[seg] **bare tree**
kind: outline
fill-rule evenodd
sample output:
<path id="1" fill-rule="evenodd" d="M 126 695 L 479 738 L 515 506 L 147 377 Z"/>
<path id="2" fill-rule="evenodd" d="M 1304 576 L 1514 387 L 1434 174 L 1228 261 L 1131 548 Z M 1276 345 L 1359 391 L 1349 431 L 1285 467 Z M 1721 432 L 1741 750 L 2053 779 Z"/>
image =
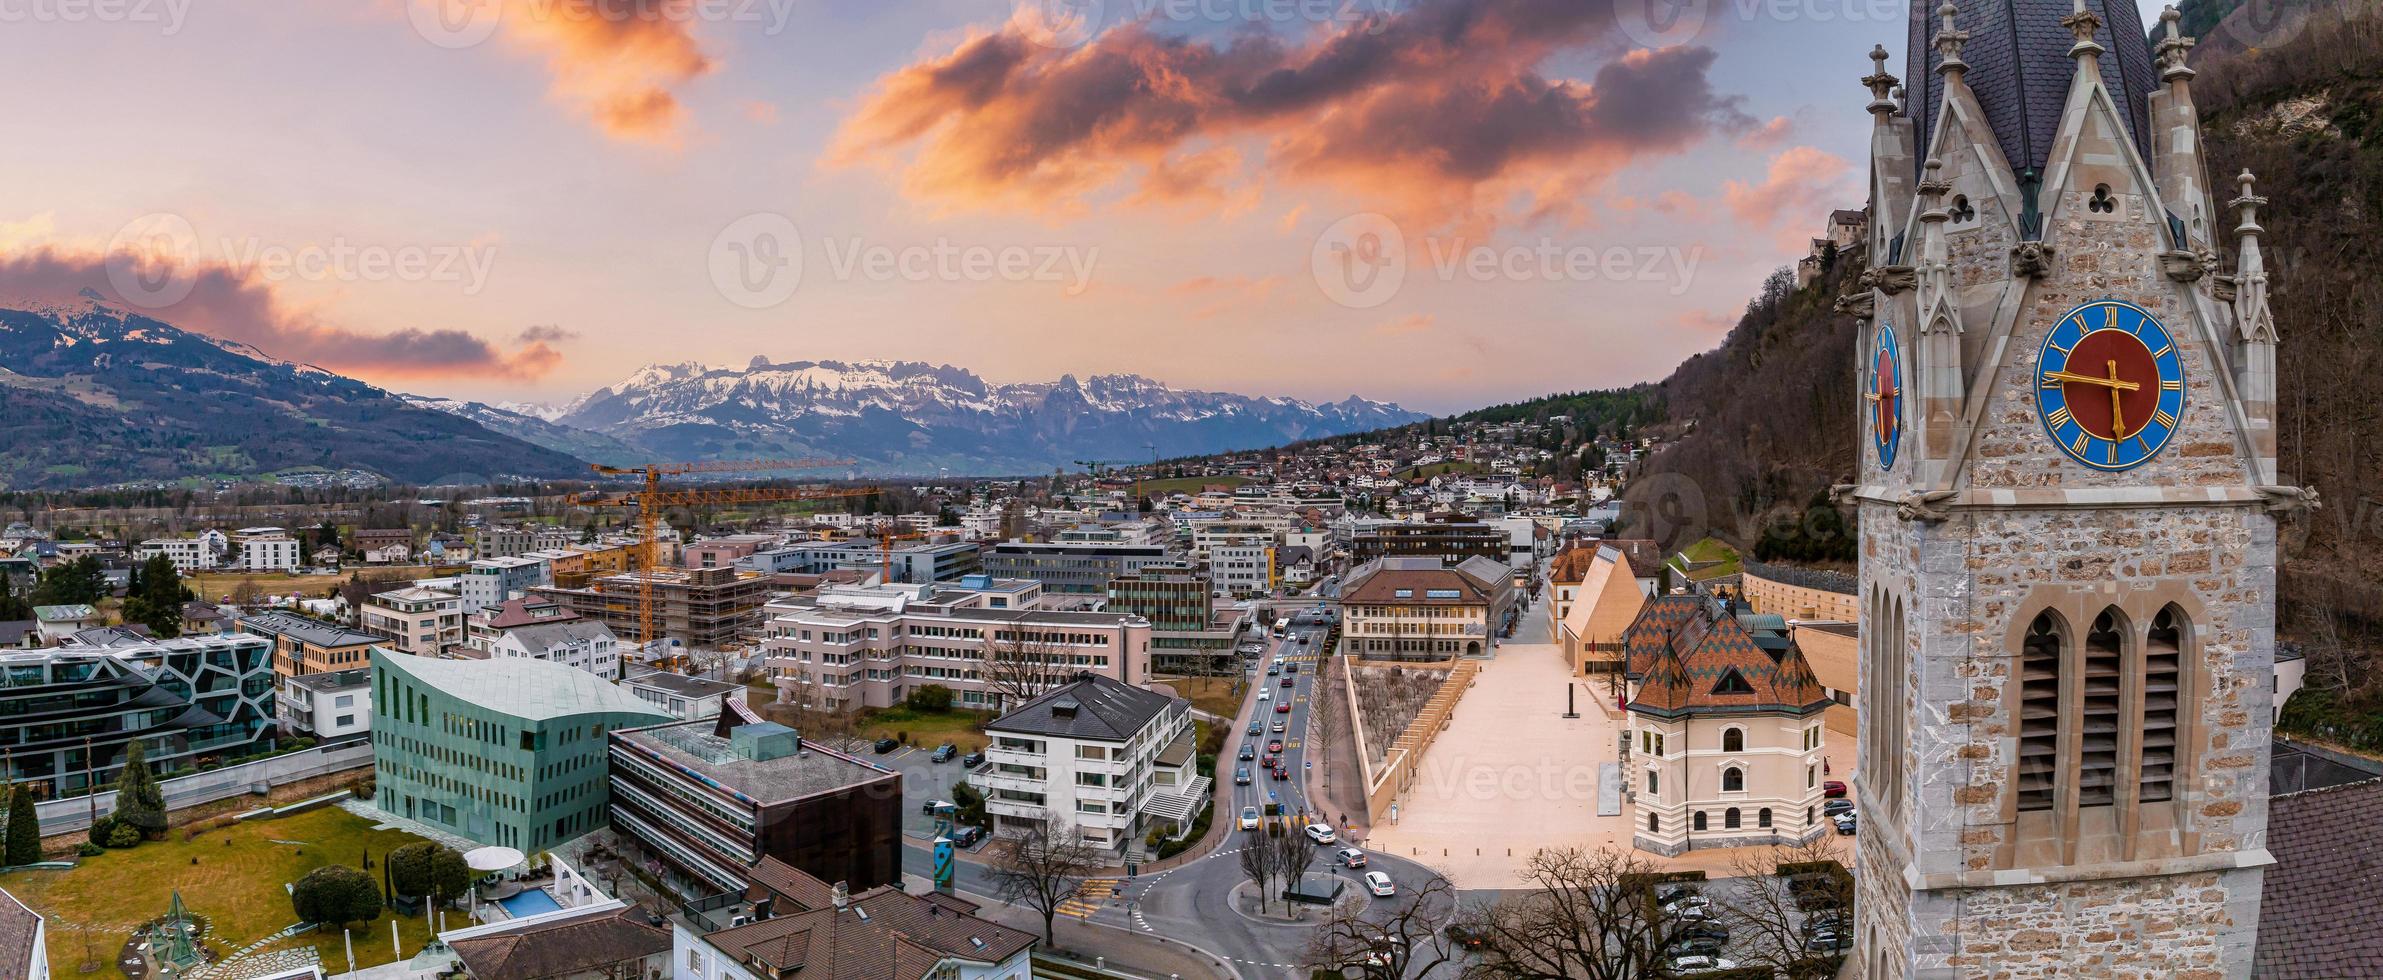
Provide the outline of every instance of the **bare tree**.
<path id="1" fill-rule="evenodd" d="M 1766 967 L 1776 974 L 1794 978 L 1833 977 L 1843 955 L 1833 950 L 1810 951 L 1805 945 L 1824 925 L 1833 923 L 1835 936 L 1850 937 L 1853 880 L 1842 864 L 1840 851 L 1832 836 L 1826 835 L 1793 847 L 1750 849 L 1732 860 L 1737 885 L 1716 903 L 1721 919 L 1748 940 L 1732 939 L 1734 956 L 1742 965 Z"/>
<path id="2" fill-rule="evenodd" d="M 1006 710 L 1070 679 L 1076 671 L 1057 651 L 1055 645 L 1032 633 L 1013 628 L 997 631 L 983 641 L 978 677 L 996 701 L 996 710 Z"/>
<path id="3" fill-rule="evenodd" d="M 1240 868 L 1258 887 L 1261 909 L 1268 906 L 1278 891 L 1275 885 L 1281 880 L 1282 870 L 1279 853 L 1273 845 L 1275 839 L 1267 835 L 1279 832 L 1279 825 L 1269 821 L 1237 853 Z"/>
<path id="4" fill-rule="evenodd" d="M 995 848 L 993 874 L 995 889 L 1002 901 L 1024 905 L 1039 913 L 1043 921 L 1045 946 L 1055 947 L 1054 921 L 1058 906 L 1078 891 L 1082 878 L 1102 865 L 1098 853 L 1070 826 L 1047 817 L 1040 822 L 1004 831 Z"/>
<path id="5" fill-rule="evenodd" d="M 1296 889 L 1303 883 L 1304 877 L 1314 863 L 1317 848 L 1304 833 L 1304 820 L 1286 827 L 1284 833 L 1269 840 L 1270 848 L 1275 851 L 1274 863 L 1285 891 Z"/>
<path id="6" fill-rule="evenodd" d="M 854 712 L 842 709 L 832 703 L 828 690 L 807 664 L 791 664 L 780 668 L 788 672 L 779 677 L 789 682 L 780 686 L 778 700 L 757 707 L 763 717 L 795 729 L 807 740 L 844 749 L 850 747 L 850 740 L 858 733 L 858 717 Z"/>
<path id="7" fill-rule="evenodd" d="M 1306 965 L 1317 970 L 1335 970 L 1345 977 L 1360 977 L 1364 980 L 1404 980 L 1409 977 L 1428 977 L 1457 961 L 1458 948 L 1440 931 L 1440 924 L 1455 908 L 1454 888 L 1447 880 L 1436 875 L 1421 888 L 1366 906 L 1361 913 L 1338 908 L 1311 940 L 1306 955 Z"/>
<path id="8" fill-rule="evenodd" d="M 1592 852 L 1576 847 L 1542 850 L 1532 856 L 1523 876 L 1528 888 L 1461 917 L 1459 924 L 1481 941 L 1481 960 L 1466 969 L 1466 977 L 1481 980 L 1615 980 L 1660 975 L 1665 947 L 1685 933 L 1692 924 L 1671 919 L 1656 903 L 1653 866 L 1627 853 L 1602 847 Z"/>

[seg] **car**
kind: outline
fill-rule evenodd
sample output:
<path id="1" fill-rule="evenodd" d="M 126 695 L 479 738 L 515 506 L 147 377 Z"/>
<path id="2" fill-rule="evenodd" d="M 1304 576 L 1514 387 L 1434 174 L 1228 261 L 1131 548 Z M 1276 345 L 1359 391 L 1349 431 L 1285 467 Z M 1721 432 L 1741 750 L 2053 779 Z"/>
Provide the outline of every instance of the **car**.
<path id="1" fill-rule="evenodd" d="M 1839 835 L 1848 836 L 1856 835 L 1857 829 L 1857 814 L 1851 811 L 1839 814 L 1832 818 Z"/>
<path id="2" fill-rule="evenodd" d="M 978 826 L 965 826 L 954 829 L 950 836 L 955 846 L 964 849 L 972 847 L 983 840 L 986 835 L 985 828 Z"/>
<path id="3" fill-rule="evenodd" d="M 1847 787 L 1844 782 L 1836 780 L 1828 780 L 1823 782 L 1824 796 L 1828 798 L 1843 798 L 1847 796 Z"/>
<path id="4" fill-rule="evenodd" d="M 1259 762 L 1261 768 L 1269 770 L 1275 768 L 1278 764 L 1278 757 L 1271 752 L 1260 757 Z"/>
<path id="5" fill-rule="evenodd" d="M 1341 866 L 1353 869 L 1367 867 L 1367 855 L 1362 850 L 1355 848 L 1345 848 L 1335 853 L 1334 857 Z"/>
<path id="6" fill-rule="evenodd" d="M 1657 902 L 1661 905 L 1668 905 L 1683 898 L 1699 894 L 1697 886 L 1686 884 L 1673 884 L 1661 888 L 1657 894 Z"/>
<path id="7" fill-rule="evenodd" d="M 934 750 L 930 757 L 930 761 L 934 763 L 941 763 L 949 761 L 957 757 L 958 751 L 955 745 L 947 742 L 940 745 Z"/>
<path id="8" fill-rule="evenodd" d="M 1275 709 L 1276 713 L 1281 714 L 1286 714 L 1292 712 L 1292 704 L 1285 702 L 1277 705 Z"/>
<path id="9" fill-rule="evenodd" d="M 1830 929 L 1838 931 L 1850 931 L 1851 923 L 1851 916 L 1848 910 L 1841 908 L 1823 908 L 1812 912 L 1806 916 L 1804 926 L 1807 931 Z"/>
<path id="10" fill-rule="evenodd" d="M 1396 895 L 1396 887 L 1394 882 L 1387 874 L 1377 871 L 1369 871 L 1364 876 L 1364 882 L 1370 894 L 1376 897 L 1390 897 Z"/>
<path id="11" fill-rule="evenodd" d="M 1272 723 L 1271 732 L 1279 734 L 1287 732 L 1287 722 L 1279 719 Z"/>
<path id="12" fill-rule="evenodd" d="M 1272 689 L 1262 688 L 1258 690 L 1256 700 L 1263 702 L 1272 700 Z"/>
<path id="13" fill-rule="evenodd" d="M 1270 665 L 1267 672 L 1268 676 L 1278 676 L 1282 674 L 1284 668 L 1279 664 Z"/>
<path id="14" fill-rule="evenodd" d="M 1468 949 L 1475 949 L 1484 945 L 1488 937 L 1460 923 L 1451 923 L 1445 930 L 1446 938 L 1456 946 Z"/>
<path id="15" fill-rule="evenodd" d="M 1726 942 L 1709 936 L 1681 936 L 1665 947 L 1665 955 L 1675 958 L 1694 956 L 1711 956 L 1719 954 L 1725 948 Z"/>
<path id="16" fill-rule="evenodd" d="M 1257 736 L 1263 734 L 1265 724 L 1261 721 L 1253 720 L 1249 725 L 1246 732 L 1248 736 Z"/>
<path id="17" fill-rule="evenodd" d="M 950 801 L 930 798 L 922 803 L 921 812 L 927 814 L 933 814 L 937 808 L 945 806 L 957 806 Z"/>
<path id="18" fill-rule="evenodd" d="M 1253 831 L 1260 828 L 1260 817 L 1258 808 L 1254 806 L 1245 806 L 1241 811 L 1239 819 L 1239 829 L 1247 831 Z"/>
<path id="19" fill-rule="evenodd" d="M 1300 672 L 1298 663 L 1294 662 L 1286 665 L 1286 673 L 1295 675 Z M 1305 642 L 1303 637 L 1302 642 Z"/>
<path id="20" fill-rule="evenodd" d="M 1279 753 L 1283 751 L 1284 747 L 1282 740 L 1277 739 L 1269 741 L 1266 747 L 1266 751 L 1270 753 Z"/>
<path id="21" fill-rule="evenodd" d="M 1310 823 L 1305 828 L 1305 833 L 1313 842 L 1323 845 L 1329 845 L 1335 843 L 1337 838 L 1332 828 L 1328 825 L 1321 823 Z"/>
<path id="22" fill-rule="evenodd" d="M 1700 895 L 1689 895 L 1663 906 L 1663 912 L 1670 917 L 1686 921 L 1700 921 L 1710 918 L 1712 901 Z"/>
<path id="23" fill-rule="evenodd" d="M 1288 767 L 1278 765 L 1272 768 L 1272 778 L 1278 781 L 1288 781 Z"/>
<path id="24" fill-rule="evenodd" d="M 1283 688 L 1293 688 L 1296 682 L 1294 677 L 1284 677 L 1279 686 Z"/>
<path id="25" fill-rule="evenodd" d="M 1821 929 L 1813 932 L 1806 939 L 1803 945 L 1804 951 L 1830 953 L 1850 949 L 1852 942 L 1850 934 L 1842 933 L 1832 929 Z"/>
<path id="26" fill-rule="evenodd" d="M 961 757 L 961 765 L 966 768 L 973 769 L 985 763 L 985 754 L 981 751 L 973 751 Z"/>
<path id="27" fill-rule="evenodd" d="M 1729 930 L 1717 923 L 1708 920 L 1685 925 L 1674 937 L 1674 941 L 1685 939 L 1702 939 L 1726 945 L 1730 941 L 1731 934 Z"/>
<path id="28" fill-rule="evenodd" d="M 1242 761 L 1249 761 L 1256 758 L 1256 750 L 1254 744 L 1250 743 L 1244 743 L 1240 748 L 1238 759 Z"/>
<path id="29" fill-rule="evenodd" d="M 1235 773 L 1235 783 L 1238 785 L 1248 785 L 1253 781 L 1248 767 L 1237 767 Z"/>
<path id="30" fill-rule="evenodd" d="M 1828 816 L 1833 817 L 1841 813 L 1851 812 L 1856 807 L 1852 800 L 1842 798 L 1832 798 L 1825 801 L 1822 807 L 1822 812 Z"/>
<path id="31" fill-rule="evenodd" d="M 1689 975 L 1730 971 L 1737 969 L 1737 964 L 1729 959 L 1706 955 L 1693 955 L 1672 958 L 1668 964 L 1669 972 L 1675 975 Z"/>
<path id="32" fill-rule="evenodd" d="M 892 737 L 877 739 L 873 747 L 875 754 L 888 754 L 900 747 L 900 742 Z"/>

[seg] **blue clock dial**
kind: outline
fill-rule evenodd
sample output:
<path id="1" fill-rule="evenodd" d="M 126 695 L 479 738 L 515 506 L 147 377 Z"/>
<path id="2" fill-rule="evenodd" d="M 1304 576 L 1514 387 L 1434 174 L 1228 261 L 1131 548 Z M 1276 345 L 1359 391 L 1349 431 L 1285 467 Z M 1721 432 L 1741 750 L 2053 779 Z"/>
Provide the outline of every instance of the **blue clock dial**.
<path id="1" fill-rule="evenodd" d="M 1876 344 L 1870 358 L 1870 376 L 1864 396 L 1869 408 L 1872 436 L 1880 470 L 1891 470 L 1896 458 L 1900 439 L 1904 383 L 1896 334 L 1891 325 L 1882 321 L 1878 327 Z"/>
<path id="2" fill-rule="evenodd" d="M 2044 430 L 2065 455 L 2086 466 L 2112 471 L 2129 469 L 2155 458 L 2175 435 L 2186 407 L 2182 356 L 2167 328 L 2143 309 L 2114 299 L 2084 304 L 2064 315 L 2045 336 L 2034 381 L 2037 403 Z"/>

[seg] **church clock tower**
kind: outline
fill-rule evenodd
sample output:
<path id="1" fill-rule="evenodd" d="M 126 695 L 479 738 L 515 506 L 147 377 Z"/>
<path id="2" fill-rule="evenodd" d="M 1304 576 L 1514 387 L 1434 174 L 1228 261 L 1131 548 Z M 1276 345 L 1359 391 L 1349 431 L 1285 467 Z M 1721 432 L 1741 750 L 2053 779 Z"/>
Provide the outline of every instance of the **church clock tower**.
<path id="1" fill-rule="evenodd" d="M 2208 180 L 2176 11 L 2165 12 L 2163 38 L 2149 46 L 2133 0 L 1914 0 L 1904 78 L 1889 73 L 1884 48 L 1873 50 L 1870 272 L 1841 305 L 1860 317 L 1861 467 L 1840 494 L 1859 510 L 1861 622 L 1857 964 L 1861 978 L 2004 976 L 2247 977 L 2258 924 L 2266 816 L 2278 515 L 2313 504 L 2313 493 L 2276 484 L 2274 349 L 2252 175 L 2225 201 Z"/>

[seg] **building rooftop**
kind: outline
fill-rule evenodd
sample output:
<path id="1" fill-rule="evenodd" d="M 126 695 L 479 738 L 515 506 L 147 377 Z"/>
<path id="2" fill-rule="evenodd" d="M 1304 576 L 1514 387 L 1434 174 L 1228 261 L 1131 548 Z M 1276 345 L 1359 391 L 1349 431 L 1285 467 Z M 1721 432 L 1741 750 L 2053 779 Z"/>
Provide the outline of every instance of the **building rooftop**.
<path id="1" fill-rule="evenodd" d="M 963 903 L 939 895 L 913 896 L 893 886 L 880 886 L 852 896 L 841 908 L 835 904 L 833 889 L 772 858 L 765 858 L 753 877 L 799 909 L 753 923 L 708 934 L 705 941 L 743 962 L 782 976 L 820 977 L 829 980 L 924 980 L 945 959 L 998 964 L 1034 946 L 1037 936 L 976 917 Z M 828 899 L 816 905 L 807 896 L 817 896 L 824 889 Z M 768 882 L 790 882 L 785 891 Z"/>
<path id="2" fill-rule="evenodd" d="M 2383 806 L 2383 780 L 2368 781 L 2275 797 L 2269 803 L 2268 847 L 2278 862 L 2264 871 L 2253 973 L 2258 976 L 2280 980 L 2331 980 L 2335 978 L 2383 976 L 2383 906 L 2383 893 L 2374 886 L 2383 879 L 2383 835 L 2376 834 L 2374 816 Z"/>
<path id="3" fill-rule="evenodd" d="M 687 676 L 666 671 L 649 671 L 624 678 L 623 683 L 653 688 L 693 698 L 732 694 L 743 686 L 735 683 L 707 678 Z"/>
<path id="4" fill-rule="evenodd" d="M 614 737 L 637 752 L 666 763 L 758 805 L 787 802 L 858 785 L 890 780 L 898 789 L 899 775 L 848 755 L 804 741 L 794 753 L 766 759 L 752 759 L 741 756 L 731 738 L 716 734 L 718 719 L 697 719 L 616 731 Z"/>
<path id="5" fill-rule="evenodd" d="M 666 718 L 650 705 L 591 672 L 560 663 L 524 658 L 498 658 L 486 660 L 448 660 L 420 657 L 376 647 L 371 651 L 374 668 L 394 669 L 455 699 L 531 722 L 597 712 L 631 713 Z"/>
<path id="6" fill-rule="evenodd" d="M 318 692 L 350 689 L 368 686 L 370 682 L 370 668 L 356 668 L 342 671 L 322 671 L 288 677 L 289 683 Z"/>
<path id="7" fill-rule="evenodd" d="M 635 905 L 610 908 L 599 907 L 571 915 L 560 914 L 505 931 L 454 938 L 448 946 L 473 977 L 483 980 L 515 980 L 605 973 L 644 958 L 669 953 L 673 941 L 670 930 L 647 923 L 646 913 Z"/>
<path id="8" fill-rule="evenodd" d="M 0 889 L 0 974 L 12 977 L 32 977 L 31 961 L 39 950 L 37 943 L 42 930 L 43 918 L 9 892 Z"/>
<path id="9" fill-rule="evenodd" d="M 985 727 L 990 732 L 1122 742 L 1130 739 L 1180 700 L 1103 676 L 1087 674 L 1075 681 L 1045 693 L 1009 711 Z"/>
<path id="10" fill-rule="evenodd" d="M 275 636 L 285 636 L 320 647 L 336 648 L 377 643 L 382 639 L 377 636 L 286 611 L 268 611 L 246 616 L 240 620 L 243 630 Z"/>

